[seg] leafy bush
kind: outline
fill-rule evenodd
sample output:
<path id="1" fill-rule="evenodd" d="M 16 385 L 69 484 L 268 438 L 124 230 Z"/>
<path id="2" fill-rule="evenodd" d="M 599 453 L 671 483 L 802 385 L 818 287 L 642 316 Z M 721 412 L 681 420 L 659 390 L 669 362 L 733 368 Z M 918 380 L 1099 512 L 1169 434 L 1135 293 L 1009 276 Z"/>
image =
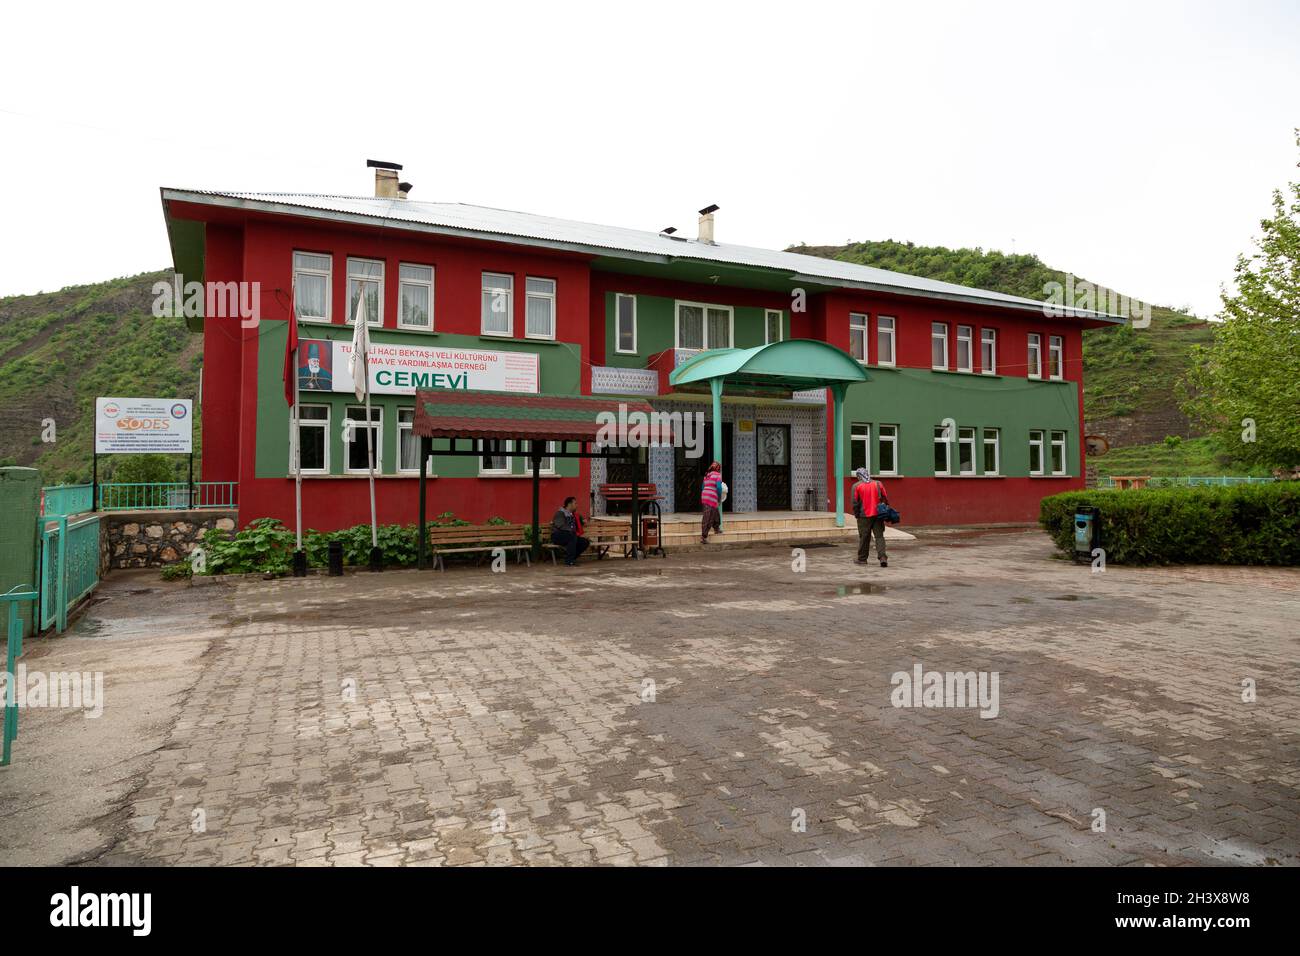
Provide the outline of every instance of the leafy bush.
<path id="1" fill-rule="evenodd" d="M 1061 550 L 1074 553 L 1074 514 L 1079 505 L 1093 505 L 1100 509 L 1100 543 L 1109 564 L 1203 564 L 1300 565 L 1300 482 L 1278 482 L 1252 485 L 1067 492 L 1042 499 L 1039 520 Z"/>
<path id="2" fill-rule="evenodd" d="M 278 519 L 262 518 L 254 521 L 230 538 L 219 530 L 210 529 L 203 534 L 202 545 L 205 554 L 205 574 L 241 573 L 287 573 L 290 569 L 296 538 Z"/>

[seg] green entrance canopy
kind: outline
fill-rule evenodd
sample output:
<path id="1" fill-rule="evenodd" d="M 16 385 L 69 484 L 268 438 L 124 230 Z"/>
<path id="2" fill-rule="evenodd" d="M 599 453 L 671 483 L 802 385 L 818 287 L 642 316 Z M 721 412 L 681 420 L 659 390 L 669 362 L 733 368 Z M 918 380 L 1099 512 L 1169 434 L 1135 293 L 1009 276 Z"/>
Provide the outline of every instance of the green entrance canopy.
<path id="1" fill-rule="evenodd" d="M 701 352 L 673 370 L 669 376 L 669 384 L 675 387 L 708 382 L 712 398 L 714 449 L 722 449 L 721 398 L 725 382 L 751 390 L 791 391 L 829 388 L 832 392 L 834 412 L 834 453 L 836 525 L 844 525 L 843 476 L 844 449 L 842 418 L 844 396 L 849 385 L 870 380 L 867 372 L 859 362 L 840 349 L 819 340 L 793 339 L 747 349 L 718 349 Z"/>

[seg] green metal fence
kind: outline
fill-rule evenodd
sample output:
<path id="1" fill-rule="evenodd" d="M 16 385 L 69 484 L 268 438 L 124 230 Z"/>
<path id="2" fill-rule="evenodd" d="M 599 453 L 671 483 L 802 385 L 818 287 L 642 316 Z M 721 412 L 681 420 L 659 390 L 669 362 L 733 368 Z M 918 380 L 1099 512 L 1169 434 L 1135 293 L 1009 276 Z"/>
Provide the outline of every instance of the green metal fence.
<path id="1" fill-rule="evenodd" d="M 99 582 L 100 554 L 100 516 L 92 514 L 71 520 L 65 515 L 46 516 L 40 519 L 39 626 L 41 630 L 54 626 L 59 634 L 67 627 L 68 610 L 93 590 Z"/>
<path id="2" fill-rule="evenodd" d="M 1213 477 L 1152 477 L 1146 482 L 1146 487 L 1226 486 L 1265 483 L 1270 483 L 1276 480 L 1270 477 L 1224 476 Z M 1113 479 L 1106 477 L 1099 479 L 1099 487 L 1106 488 L 1116 487 Z"/>
<path id="3" fill-rule="evenodd" d="M 50 486 L 43 488 L 43 515 L 61 515 L 77 514 L 93 510 L 93 484 L 81 484 L 79 485 Z"/>
<path id="4" fill-rule="evenodd" d="M 233 509 L 236 504 L 237 482 L 163 482 L 159 483 L 108 483 L 98 485 L 100 511 L 140 510 Z"/>
<path id="5" fill-rule="evenodd" d="M 28 586 L 18 585 L 0 596 L 0 602 L 7 605 L 6 651 L 5 655 L 7 675 L 3 705 L 3 742 L 0 754 L 0 767 L 10 763 L 12 742 L 17 738 L 19 714 L 17 702 L 18 689 L 15 685 L 16 662 L 23 652 L 22 645 L 23 626 L 19 616 L 19 602 L 37 600 L 37 592 Z"/>

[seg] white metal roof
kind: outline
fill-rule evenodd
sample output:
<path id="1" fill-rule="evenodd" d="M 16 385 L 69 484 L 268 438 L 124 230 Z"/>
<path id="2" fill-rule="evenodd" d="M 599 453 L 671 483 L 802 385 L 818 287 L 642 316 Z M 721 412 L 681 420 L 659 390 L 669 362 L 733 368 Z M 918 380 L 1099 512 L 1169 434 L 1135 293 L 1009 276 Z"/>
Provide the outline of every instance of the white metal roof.
<path id="1" fill-rule="evenodd" d="M 1037 311 L 1043 309 L 1043 302 L 832 259 L 725 243 L 712 244 L 651 232 L 467 204 L 423 202 L 417 200 L 314 194 L 209 191 L 163 188 L 163 201 L 175 200 L 399 228 L 578 251 L 596 255 L 664 263 L 691 260 L 776 271 L 796 285 L 801 281 Z M 1113 321 L 1124 321 L 1104 313 L 1064 309 L 1067 316 Z"/>

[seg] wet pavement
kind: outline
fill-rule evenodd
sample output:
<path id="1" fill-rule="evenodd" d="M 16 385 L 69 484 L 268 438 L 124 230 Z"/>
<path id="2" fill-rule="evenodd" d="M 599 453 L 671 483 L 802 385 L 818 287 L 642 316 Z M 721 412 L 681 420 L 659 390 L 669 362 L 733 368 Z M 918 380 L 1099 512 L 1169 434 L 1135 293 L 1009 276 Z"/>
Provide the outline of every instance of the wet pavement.
<path id="1" fill-rule="evenodd" d="M 139 745 L 95 815 L 52 799 L 13 815 L 5 807 L 37 796 L 36 754 L 73 768 L 90 761 L 66 731 L 55 745 L 51 712 L 31 712 L 16 767 L 0 774 L 0 846 L 22 822 L 21 861 L 40 861 L 44 837 L 67 858 L 116 863 L 367 865 L 628 864 L 1289 864 L 1300 862 L 1300 663 L 1300 570 L 1235 568 L 1107 569 L 1103 574 L 1060 560 L 1040 532 L 931 532 L 891 546 L 889 568 L 854 566 L 852 547 L 767 547 L 586 563 L 575 569 L 509 566 L 504 575 L 477 568 L 187 587 L 144 576 L 111 575 L 87 614 L 64 639 L 33 642 L 31 660 L 103 669 L 109 694 L 96 734 L 132 740 L 144 694 L 155 704 L 154 746 Z M 150 681 L 169 681 L 167 694 L 150 693 Z"/>

